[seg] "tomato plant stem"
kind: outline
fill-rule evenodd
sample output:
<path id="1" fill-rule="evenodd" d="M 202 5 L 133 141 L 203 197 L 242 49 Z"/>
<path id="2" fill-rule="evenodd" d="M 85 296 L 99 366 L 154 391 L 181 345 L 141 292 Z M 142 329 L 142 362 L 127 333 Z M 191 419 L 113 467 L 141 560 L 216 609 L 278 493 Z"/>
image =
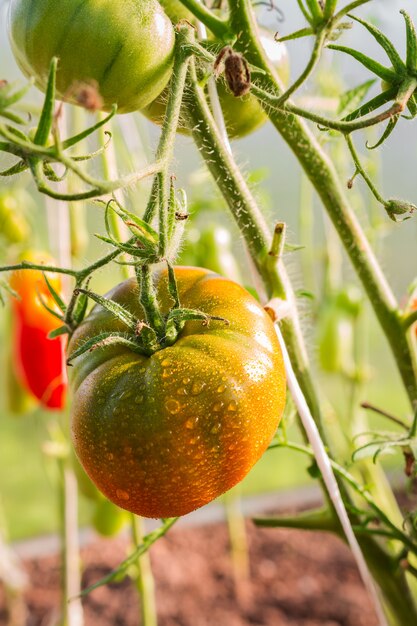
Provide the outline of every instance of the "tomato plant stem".
<path id="1" fill-rule="evenodd" d="M 173 73 L 170 84 L 169 95 L 162 131 L 156 154 L 156 160 L 164 161 L 164 166 L 156 177 L 151 193 L 151 203 L 155 201 L 154 195 L 158 194 L 159 214 L 159 254 L 162 259 L 167 254 L 168 240 L 168 212 L 169 208 L 167 187 L 168 183 L 168 168 L 172 158 L 182 102 L 190 55 L 187 44 L 192 43 L 194 38 L 192 28 L 188 25 L 184 25 L 178 28 Z M 147 220 L 153 215 L 149 209 L 146 215 Z"/>
<path id="2" fill-rule="evenodd" d="M 157 626 L 157 615 L 155 599 L 155 586 L 149 552 L 145 552 L 138 556 L 136 562 L 138 572 L 136 578 L 136 586 L 139 594 L 141 605 L 142 626 Z M 143 544 L 144 530 L 144 519 L 131 513 L 131 525 L 133 542 L 136 550 Z"/>
<path id="3" fill-rule="evenodd" d="M 62 626 L 83 626 L 84 622 L 82 605 L 78 596 L 80 589 L 80 570 L 78 536 L 78 503 L 77 482 L 73 471 L 70 467 L 66 458 L 58 458 L 58 465 L 60 474 L 58 487 L 60 506 L 61 547 L 62 553 L 61 567 L 62 573 Z"/>
<path id="4" fill-rule="evenodd" d="M 117 169 L 117 163 L 115 150 L 113 142 L 112 142 L 106 147 L 107 136 L 108 130 L 105 131 L 103 125 L 99 130 L 99 137 L 101 145 L 103 149 L 102 156 L 103 177 L 106 182 L 116 178 L 118 174 Z M 113 211 L 109 211 L 109 218 L 112 230 L 117 240 L 120 241 L 128 235 L 129 231 L 125 224 L 119 220 L 117 214 Z M 121 265 L 120 268 L 121 273 L 124 279 L 129 278 L 129 267 L 126 265 Z M 115 198 L 120 202 L 122 202 L 122 197 L 121 190 L 119 189 L 114 192 Z M 104 114 L 100 113 L 99 116 L 99 120 L 103 120 Z M 123 255 L 121 259 L 126 260 L 125 255 Z"/>
<path id="5" fill-rule="evenodd" d="M 396 300 L 367 239 L 358 221 L 343 192 L 334 167 L 310 131 L 299 118 L 285 111 L 272 110 L 267 105 L 265 108 L 272 122 L 294 153 L 317 192 L 334 225 L 367 294 L 390 345 L 411 403 L 417 402 L 416 368 L 412 355 L 411 347 L 403 328 Z M 259 79 L 259 84 L 270 93 L 280 94 L 279 81 L 264 52 L 255 36 L 256 26 L 252 8 L 248 0 L 236 0 L 231 11 L 231 21 L 234 31 L 242 34 L 236 45 L 244 52 L 248 61 L 266 71 Z"/>
<path id="6" fill-rule="evenodd" d="M 273 297 L 287 298 L 291 304 L 295 302 L 294 295 L 284 267 L 282 263 L 277 264 L 268 254 L 272 240 L 272 236 L 260 211 L 235 161 L 222 142 L 215 125 L 203 93 L 194 80 L 189 84 L 193 105 L 186 112 L 187 121 L 193 130 L 193 137 L 211 173 L 227 202 L 234 218 L 238 224 L 257 269 L 265 284 L 268 298 Z M 310 375 L 310 367 L 295 307 L 291 318 L 284 320 L 282 324 L 289 350 L 305 395 L 321 431 L 319 405 Z"/>

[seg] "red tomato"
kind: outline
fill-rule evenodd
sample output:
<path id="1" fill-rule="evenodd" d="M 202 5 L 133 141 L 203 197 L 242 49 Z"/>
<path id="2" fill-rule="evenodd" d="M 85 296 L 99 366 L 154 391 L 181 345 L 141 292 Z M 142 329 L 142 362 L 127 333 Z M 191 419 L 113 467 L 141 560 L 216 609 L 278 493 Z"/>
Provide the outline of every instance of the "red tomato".
<path id="1" fill-rule="evenodd" d="M 65 362 L 66 336 L 49 339 L 47 334 L 63 324 L 43 306 L 42 300 L 53 310 L 58 310 L 41 271 L 22 270 L 13 273 L 10 282 L 11 286 L 17 293 L 19 297 L 13 299 L 13 361 L 16 372 L 23 385 L 39 400 L 42 405 L 50 409 L 62 409 L 65 403 L 67 380 Z M 57 293 L 61 292 L 61 282 L 59 276 L 49 273 L 48 278 Z M 36 259 L 31 257 L 32 262 L 53 264 L 52 260 L 45 256 L 36 255 Z"/>

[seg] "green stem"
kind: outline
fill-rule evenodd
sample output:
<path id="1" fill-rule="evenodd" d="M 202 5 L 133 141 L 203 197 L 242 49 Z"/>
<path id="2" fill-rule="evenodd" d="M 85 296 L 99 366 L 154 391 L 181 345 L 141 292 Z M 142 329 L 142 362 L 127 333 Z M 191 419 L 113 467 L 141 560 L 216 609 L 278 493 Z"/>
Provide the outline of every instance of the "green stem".
<path id="1" fill-rule="evenodd" d="M 295 116 L 284 111 L 271 110 L 266 107 L 270 119 L 296 156 L 320 197 L 362 282 L 379 321 L 389 342 L 406 389 L 411 402 L 417 401 L 417 390 L 416 373 L 411 347 L 404 331 L 396 300 L 359 223 L 345 196 L 333 165 L 305 124 Z M 275 73 L 255 36 L 256 24 L 251 4 L 248 0 L 236 0 L 235 7 L 231 12 L 231 21 L 234 31 L 242 33 L 238 43 L 249 61 L 264 70 L 267 74 L 259 79 L 263 88 L 272 93 L 279 93 L 279 82 L 275 77 Z"/>
<path id="2" fill-rule="evenodd" d="M 165 333 L 165 323 L 160 312 L 155 290 L 153 285 L 151 273 L 148 265 L 144 265 L 136 268 L 136 273 L 140 289 L 140 301 L 144 310 L 147 323 L 156 331 L 159 338 L 163 337 Z"/>
<path id="3" fill-rule="evenodd" d="M 165 165 L 158 175 L 151 192 L 151 203 L 153 193 L 158 189 L 159 215 L 159 254 L 161 258 L 165 257 L 168 245 L 168 212 L 169 208 L 167 187 L 168 181 L 168 167 L 172 157 L 175 143 L 176 133 L 179 121 L 184 90 L 191 53 L 188 45 L 194 42 L 194 34 L 192 28 L 187 24 L 180 26 L 177 34 L 176 51 L 172 78 L 170 84 L 170 92 L 160 140 L 156 154 L 156 161 L 164 161 Z M 147 209 L 147 218 L 151 214 L 151 210 Z"/>
<path id="4" fill-rule="evenodd" d="M 107 149 L 103 149 L 102 155 L 102 161 L 103 177 L 105 181 L 110 181 L 117 176 L 117 163 L 116 156 L 113 144 L 110 144 Z M 109 219 L 112 230 L 117 240 L 118 241 L 122 241 L 123 237 L 127 235 L 129 231 L 123 223 L 121 224 L 115 211 L 109 211 Z M 98 131 L 101 148 L 105 148 L 107 139 L 106 131 L 102 125 Z M 125 265 L 121 265 L 120 270 L 124 279 L 129 278 L 129 268 Z M 121 194 L 116 191 L 115 196 L 118 201 L 121 201 Z M 99 117 L 99 121 L 103 120 L 104 114 L 100 112 Z M 126 260 L 126 256 L 124 254 L 121 259 Z"/>
<path id="5" fill-rule="evenodd" d="M 345 138 L 356 169 L 356 173 L 360 174 L 364 180 L 373 195 L 377 201 L 383 205 L 387 204 L 384 199 L 380 194 L 369 176 L 364 169 L 360 161 L 352 139 L 350 135 L 345 135 Z"/>
<path id="6" fill-rule="evenodd" d="M 137 557 L 136 566 L 137 564 L 138 574 L 136 578 L 136 583 L 141 603 L 141 618 L 142 616 L 141 626 L 157 626 L 157 615 L 155 597 L 155 586 L 149 553 L 145 552 Z M 136 550 L 143 544 L 143 530 L 144 522 L 142 518 L 135 516 L 132 512 L 131 517 L 131 523 L 133 543 Z"/>
<path id="7" fill-rule="evenodd" d="M 246 529 L 245 526 L 245 519 L 241 509 L 242 503 L 241 490 L 239 485 L 224 495 L 224 502 L 230 545 L 235 585 L 237 591 L 239 592 L 241 581 L 249 578 L 249 558 Z"/>
<path id="8" fill-rule="evenodd" d="M 227 39 L 230 34 L 229 29 L 228 22 L 219 18 L 201 2 L 198 0 L 180 0 L 183 5 L 200 21 L 207 26 L 219 40 Z"/>
<path id="9" fill-rule="evenodd" d="M 61 626 L 83 626 L 84 621 L 81 603 L 78 597 L 80 590 L 80 565 L 78 545 L 78 504 L 77 483 L 73 472 L 68 463 L 66 458 L 58 458 L 58 463 L 60 475 L 59 482 L 59 498 L 61 545 L 61 575 L 62 597 L 62 617 Z"/>
<path id="10" fill-rule="evenodd" d="M 327 31 L 324 27 L 317 34 L 312 53 L 309 61 L 305 69 L 292 85 L 275 101 L 275 107 L 279 108 L 283 106 L 284 104 L 290 97 L 308 78 L 312 73 L 320 59 L 324 44 L 326 40 Z"/>
<path id="11" fill-rule="evenodd" d="M 319 405 L 313 386 L 310 374 L 310 367 L 300 328 L 295 306 L 295 299 L 289 280 L 282 262 L 277 264 L 274 258 L 272 263 L 269 254 L 272 236 L 260 211 L 235 161 L 224 145 L 218 133 L 202 90 L 198 87 L 194 76 L 189 86 L 191 98 L 193 105 L 185 111 L 189 126 L 193 131 L 193 137 L 214 179 L 217 183 L 243 235 L 256 267 L 264 282 L 268 297 L 277 297 L 289 300 L 293 305 L 293 315 L 282 322 L 282 326 L 288 348 L 299 380 L 311 410 L 323 435 Z"/>

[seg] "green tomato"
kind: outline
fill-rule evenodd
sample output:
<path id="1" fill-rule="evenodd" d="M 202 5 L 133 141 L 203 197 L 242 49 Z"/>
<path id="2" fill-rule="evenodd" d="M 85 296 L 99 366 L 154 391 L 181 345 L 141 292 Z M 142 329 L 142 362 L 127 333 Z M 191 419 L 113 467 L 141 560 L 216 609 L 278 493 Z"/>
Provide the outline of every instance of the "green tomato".
<path id="1" fill-rule="evenodd" d="M 101 535 L 107 537 L 111 537 L 117 535 L 129 521 L 129 515 L 126 511 L 121 509 L 106 498 L 101 495 L 96 503 L 92 519 L 92 523 L 95 530 Z"/>
<path id="2" fill-rule="evenodd" d="M 25 215 L 26 210 L 32 206 L 33 202 L 28 193 L 21 189 L 9 190 L 5 189 L 0 192 L 0 238 L 3 237 L 8 243 L 13 244 L 24 243 L 29 239 L 30 233 L 30 227 Z"/>
<path id="3" fill-rule="evenodd" d="M 175 34 L 170 21 L 156 0 L 126 0 L 122 2 L 114 0 L 37 0 L 11 0 L 9 14 L 9 34 L 12 47 L 17 63 L 26 76 L 33 76 L 38 87 L 45 90 L 50 62 L 55 55 L 59 58 L 57 77 L 57 91 L 60 98 L 76 101 L 75 86 L 79 83 L 96 83 L 103 100 L 103 109 L 108 110 L 116 103 L 121 114 L 145 107 L 160 94 L 169 80 L 172 70 Z"/>
<path id="4" fill-rule="evenodd" d="M 223 226 L 212 222 L 205 225 L 205 226 L 193 228 L 187 232 L 187 240 L 184 247 L 181 252 L 180 259 L 181 264 L 188 264 L 204 267 L 237 282 L 241 282 L 241 276 L 240 271 L 232 250 L 232 241 L 230 232 Z M 203 213 L 202 218 L 207 222 L 207 215 Z"/>

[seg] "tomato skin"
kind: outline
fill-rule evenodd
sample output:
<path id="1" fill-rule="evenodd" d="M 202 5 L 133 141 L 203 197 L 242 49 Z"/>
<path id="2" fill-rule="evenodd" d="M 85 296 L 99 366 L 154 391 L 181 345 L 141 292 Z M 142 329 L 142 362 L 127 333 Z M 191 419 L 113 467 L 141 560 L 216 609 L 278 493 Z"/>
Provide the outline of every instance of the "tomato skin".
<path id="1" fill-rule="evenodd" d="M 67 0 L 59 2 L 55 0 L 11 0 L 9 14 L 9 34 L 12 47 L 18 65 L 26 76 L 34 76 L 37 87 L 45 91 L 50 62 L 53 56 L 58 56 L 57 89 L 60 98 L 67 97 L 73 102 L 70 92 L 75 82 L 97 82 L 104 103 L 103 110 L 109 110 L 115 102 L 120 113 L 137 110 L 149 104 L 166 86 L 172 71 L 174 45 L 174 31 L 171 23 L 156 0 L 126 0 L 119 2 L 112 0 Z"/>
<path id="2" fill-rule="evenodd" d="M 47 334 L 61 325 L 60 321 L 44 308 L 38 294 L 43 298 L 50 308 L 56 308 L 41 271 L 21 270 L 13 273 L 10 282 L 11 287 L 16 291 L 19 297 L 13 299 L 13 321 L 12 338 L 14 349 L 14 362 L 17 375 L 21 382 L 44 407 L 51 409 L 63 409 L 65 402 L 67 379 L 65 365 L 65 355 L 66 339 L 64 335 L 50 340 Z M 49 274 L 48 278 L 56 291 L 60 292 L 61 286 L 60 279 L 54 275 Z M 30 259 L 39 263 L 43 262 L 54 263 L 51 259 L 46 256 L 42 257 L 38 255 Z"/>
<path id="3" fill-rule="evenodd" d="M 146 357 L 117 346 L 110 346 L 87 353 L 75 360 L 71 369 L 73 394 L 72 413 L 72 433 L 75 450 L 88 475 L 101 491 L 114 503 L 141 516 L 157 518 L 184 515 L 206 504 L 242 480 L 266 449 L 277 428 L 285 404 L 285 375 L 281 352 L 272 322 L 258 303 L 239 285 L 201 268 L 176 267 L 175 270 L 182 306 L 204 310 L 208 314 L 222 316 L 230 320 L 228 326 L 218 321 L 204 327 L 201 322 L 187 322 L 176 344 Z M 98 332 L 125 328 L 101 307 L 96 307 L 74 334 L 69 345 L 69 353 Z M 136 282 L 132 279 L 115 287 L 107 296 L 127 307 L 135 315 L 143 319 Z M 166 312 L 172 304 L 167 291 L 166 273 L 162 272 L 154 278 L 162 308 Z"/>

